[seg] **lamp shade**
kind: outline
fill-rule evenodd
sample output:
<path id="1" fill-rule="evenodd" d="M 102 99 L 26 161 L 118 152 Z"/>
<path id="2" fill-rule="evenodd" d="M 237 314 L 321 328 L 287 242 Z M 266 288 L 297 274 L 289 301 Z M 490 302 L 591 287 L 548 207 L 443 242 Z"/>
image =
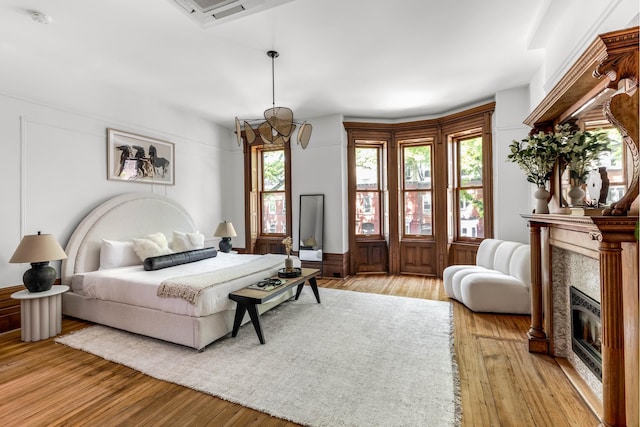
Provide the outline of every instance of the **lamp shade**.
<path id="1" fill-rule="evenodd" d="M 218 225 L 216 230 L 215 231 L 214 236 L 217 237 L 233 237 L 237 236 L 236 232 L 231 222 L 224 221 Z"/>
<path id="2" fill-rule="evenodd" d="M 304 240 L 303 244 L 307 247 L 314 247 L 318 245 L 318 244 L 314 236 L 310 236 Z"/>
<path id="3" fill-rule="evenodd" d="M 52 234 L 41 234 L 39 231 L 37 235 L 27 235 L 23 237 L 18 247 L 9 261 L 11 263 L 35 263 L 66 259 L 67 255 Z"/>

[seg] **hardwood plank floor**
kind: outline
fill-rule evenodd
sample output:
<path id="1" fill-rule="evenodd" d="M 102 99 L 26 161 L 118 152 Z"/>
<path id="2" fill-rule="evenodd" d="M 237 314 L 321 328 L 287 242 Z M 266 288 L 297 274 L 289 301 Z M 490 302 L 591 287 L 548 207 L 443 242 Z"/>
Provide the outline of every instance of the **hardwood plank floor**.
<path id="1" fill-rule="evenodd" d="M 203 426 L 292 426 L 296 424 L 195 391 L 151 378 L 131 369 L 53 342 L 53 338 L 33 343 L 20 342 L 20 330 L 0 334 L 0 412 L 3 426 L 42 426 L 111 425 L 138 426 L 142 425 Z M 530 354 L 527 350 L 526 332 L 529 327 L 529 316 L 475 314 L 453 300 L 454 307 L 455 346 L 459 372 L 464 426 L 597 426 L 598 421 L 567 380 L 556 362 L 550 357 Z M 324 279 L 317 281 L 321 287 L 448 301 L 440 280 L 417 276 L 361 275 L 345 279 Z M 89 323 L 69 318 L 63 318 L 63 334 L 86 327 Z"/>

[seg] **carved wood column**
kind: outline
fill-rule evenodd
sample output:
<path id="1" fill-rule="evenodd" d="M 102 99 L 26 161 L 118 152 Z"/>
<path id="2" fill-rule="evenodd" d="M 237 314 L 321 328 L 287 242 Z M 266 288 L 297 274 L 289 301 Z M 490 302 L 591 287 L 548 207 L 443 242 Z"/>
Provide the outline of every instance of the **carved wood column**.
<path id="1" fill-rule="evenodd" d="M 541 225 L 534 222 L 529 222 L 530 237 L 531 277 L 531 325 L 527 334 L 529 341 L 529 351 L 537 353 L 549 353 L 549 342 L 543 326 L 543 301 L 542 278 L 542 256 Z"/>
<path id="2" fill-rule="evenodd" d="M 625 396 L 624 330 L 623 303 L 622 268 L 622 251 L 620 242 L 609 242 L 601 241 L 599 245 L 600 257 L 601 320 L 602 332 L 603 382 L 603 413 L 602 422 L 607 426 L 626 426 Z M 600 240 L 603 236 L 594 236 Z"/>

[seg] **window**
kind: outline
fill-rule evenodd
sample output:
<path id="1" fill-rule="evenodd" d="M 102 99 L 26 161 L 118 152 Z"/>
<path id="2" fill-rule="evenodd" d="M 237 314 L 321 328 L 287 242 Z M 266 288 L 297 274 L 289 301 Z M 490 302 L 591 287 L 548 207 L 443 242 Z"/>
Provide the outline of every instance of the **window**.
<path id="1" fill-rule="evenodd" d="M 285 154 L 283 149 L 277 150 L 260 150 L 260 169 L 261 185 L 260 189 L 261 211 L 261 225 L 262 234 L 273 234 L 284 235 L 287 233 L 286 224 L 286 190 L 285 167 Z"/>
<path id="2" fill-rule="evenodd" d="M 358 141 L 355 150 L 356 172 L 356 196 L 355 200 L 356 206 L 355 213 L 356 211 L 356 234 L 361 235 L 382 235 L 381 218 L 382 195 L 380 178 L 381 176 L 380 168 L 381 162 L 381 146 L 375 143 L 369 144 L 363 141 Z"/>
<path id="3" fill-rule="evenodd" d="M 421 236 L 432 234 L 432 215 L 431 211 L 432 199 L 431 167 L 432 159 L 432 145 L 433 141 L 430 137 L 421 139 L 400 141 L 401 151 L 402 170 L 404 175 L 401 179 L 401 191 L 402 215 L 404 219 L 404 235 Z"/>
<path id="4" fill-rule="evenodd" d="M 481 134 L 481 129 L 475 129 L 449 136 L 449 223 L 450 238 L 456 240 L 481 239 L 485 237 L 485 210 L 483 170 L 484 169 L 483 140 Z"/>

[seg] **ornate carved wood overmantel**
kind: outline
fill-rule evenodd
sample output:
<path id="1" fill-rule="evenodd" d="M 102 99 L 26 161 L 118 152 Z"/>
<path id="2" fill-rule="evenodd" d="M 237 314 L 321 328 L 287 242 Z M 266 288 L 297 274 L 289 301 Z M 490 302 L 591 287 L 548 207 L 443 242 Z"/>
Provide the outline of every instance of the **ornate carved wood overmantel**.
<path id="1" fill-rule="evenodd" d="M 629 182 L 629 187 L 623 198 L 604 211 L 604 215 L 625 216 L 638 197 L 640 172 L 638 113 L 639 108 L 638 97 L 639 68 L 638 63 L 639 34 L 638 27 L 600 34 L 589 47 L 526 119 L 524 123 L 532 127 L 534 132 L 552 130 L 555 125 L 567 121 L 590 100 L 601 97 L 606 99 L 602 105 L 602 114 L 615 127 L 620 131 L 633 163 L 633 177 Z M 552 180 L 551 192 L 552 196 L 551 205 L 560 206 L 559 178 Z M 556 173 L 562 172 L 556 167 Z"/>

